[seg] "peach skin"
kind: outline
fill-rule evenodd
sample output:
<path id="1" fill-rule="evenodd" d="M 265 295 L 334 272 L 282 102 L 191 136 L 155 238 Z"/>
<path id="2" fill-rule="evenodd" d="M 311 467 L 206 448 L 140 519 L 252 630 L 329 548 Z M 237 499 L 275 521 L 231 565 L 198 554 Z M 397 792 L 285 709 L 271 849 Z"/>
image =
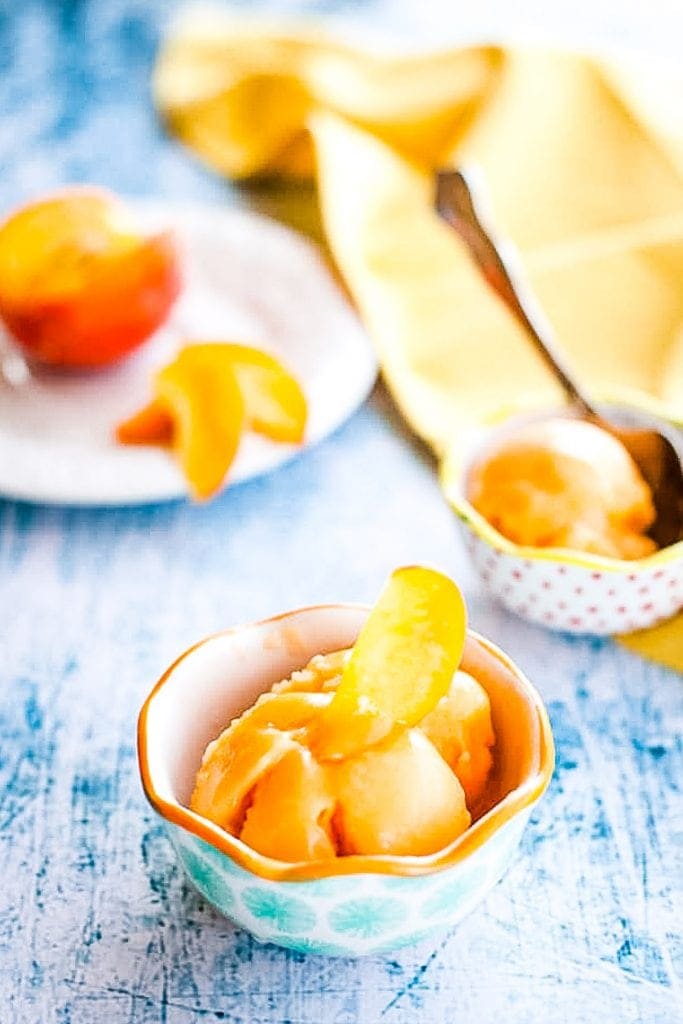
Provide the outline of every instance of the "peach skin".
<path id="1" fill-rule="evenodd" d="M 95 368 L 116 361 L 137 348 L 164 323 L 181 287 L 179 260 L 172 234 L 165 232 L 145 238 L 122 202 L 104 190 L 85 187 L 71 188 L 21 208 L 0 226 L 0 317 L 31 361 L 63 367 Z"/>

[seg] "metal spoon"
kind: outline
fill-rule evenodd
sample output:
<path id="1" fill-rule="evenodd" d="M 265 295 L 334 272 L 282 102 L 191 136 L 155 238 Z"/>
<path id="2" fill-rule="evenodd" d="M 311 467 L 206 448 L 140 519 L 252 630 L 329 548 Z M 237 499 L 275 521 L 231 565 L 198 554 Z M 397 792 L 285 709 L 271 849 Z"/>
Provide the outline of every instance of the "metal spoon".
<path id="1" fill-rule="evenodd" d="M 497 240 L 482 209 L 481 185 L 475 184 L 473 171 L 449 170 L 437 174 L 436 211 L 462 238 L 489 285 L 515 315 L 549 368 L 559 381 L 569 400 L 572 413 L 579 418 L 588 420 L 615 436 L 627 450 L 651 489 L 657 518 L 648 533 L 659 547 L 665 547 L 683 539 L 683 470 L 678 452 L 671 440 L 660 430 L 624 427 L 605 420 L 595 409 L 573 377 L 561 354 L 552 329 L 525 280 L 518 255 L 511 243 Z"/>

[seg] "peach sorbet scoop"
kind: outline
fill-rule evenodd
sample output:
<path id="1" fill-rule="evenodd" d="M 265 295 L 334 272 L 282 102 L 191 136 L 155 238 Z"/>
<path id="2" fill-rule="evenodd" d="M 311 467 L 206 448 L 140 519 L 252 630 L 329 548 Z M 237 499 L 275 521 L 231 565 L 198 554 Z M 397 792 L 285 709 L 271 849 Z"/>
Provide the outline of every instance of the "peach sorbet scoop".
<path id="1" fill-rule="evenodd" d="M 239 838 L 256 851 L 279 860 L 294 862 L 356 854 L 428 855 L 445 847 L 467 829 L 481 799 L 492 764 L 493 732 L 488 694 L 472 676 L 458 670 L 465 638 L 465 611 L 459 592 L 449 579 L 428 569 L 410 567 L 394 573 L 352 649 L 314 657 L 306 667 L 271 688 L 207 747 L 191 800 L 191 808 Z"/>
<path id="2" fill-rule="evenodd" d="M 558 418 L 530 423 L 514 430 L 492 444 L 471 469 L 468 482 L 468 497 L 474 507 L 503 535 L 517 544 L 535 547 L 562 547 L 620 559 L 637 559 L 656 551 L 656 544 L 646 533 L 656 518 L 651 491 L 625 448 L 613 435 L 586 421 Z"/>

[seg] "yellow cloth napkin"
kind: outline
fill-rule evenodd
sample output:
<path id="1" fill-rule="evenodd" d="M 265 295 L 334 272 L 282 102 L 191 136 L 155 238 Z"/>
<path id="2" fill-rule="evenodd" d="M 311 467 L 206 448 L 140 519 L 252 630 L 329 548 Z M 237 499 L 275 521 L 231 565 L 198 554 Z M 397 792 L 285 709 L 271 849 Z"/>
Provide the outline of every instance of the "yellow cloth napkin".
<path id="1" fill-rule="evenodd" d="M 676 98 L 682 96 L 683 75 L 650 66 L 630 67 L 571 54 L 482 46 L 400 57 L 362 52 L 313 31 L 288 32 L 213 12 L 191 12 L 166 42 L 155 71 L 155 96 L 170 127 L 212 166 L 236 179 L 256 175 L 316 176 L 327 241 L 378 350 L 388 385 L 413 428 L 443 457 L 456 448 L 464 428 L 519 404 L 557 402 L 561 396 L 512 318 L 487 288 L 460 242 L 432 210 L 434 168 L 467 160 L 479 163 L 489 184 L 497 224 L 518 244 L 533 285 L 577 371 L 598 398 L 623 399 L 683 423 L 683 116 Z M 683 670 L 683 617 L 678 617 L 662 660 Z M 656 629 L 643 642 L 650 656 L 657 656 Z"/>

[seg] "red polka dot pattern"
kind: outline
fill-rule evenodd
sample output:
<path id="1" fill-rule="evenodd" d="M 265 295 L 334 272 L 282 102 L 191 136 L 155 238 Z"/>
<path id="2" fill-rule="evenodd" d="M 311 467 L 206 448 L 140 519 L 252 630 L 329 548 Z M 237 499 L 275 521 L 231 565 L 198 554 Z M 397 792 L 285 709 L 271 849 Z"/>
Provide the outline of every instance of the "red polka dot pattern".
<path id="1" fill-rule="evenodd" d="M 606 635 L 646 628 L 683 610 L 683 563 L 679 560 L 663 567 L 645 568 L 627 573 L 601 571 L 545 559 L 529 560 L 495 550 L 472 531 L 466 523 L 462 523 L 466 544 L 476 569 L 485 587 L 511 611 L 548 628 L 580 634 Z"/>

